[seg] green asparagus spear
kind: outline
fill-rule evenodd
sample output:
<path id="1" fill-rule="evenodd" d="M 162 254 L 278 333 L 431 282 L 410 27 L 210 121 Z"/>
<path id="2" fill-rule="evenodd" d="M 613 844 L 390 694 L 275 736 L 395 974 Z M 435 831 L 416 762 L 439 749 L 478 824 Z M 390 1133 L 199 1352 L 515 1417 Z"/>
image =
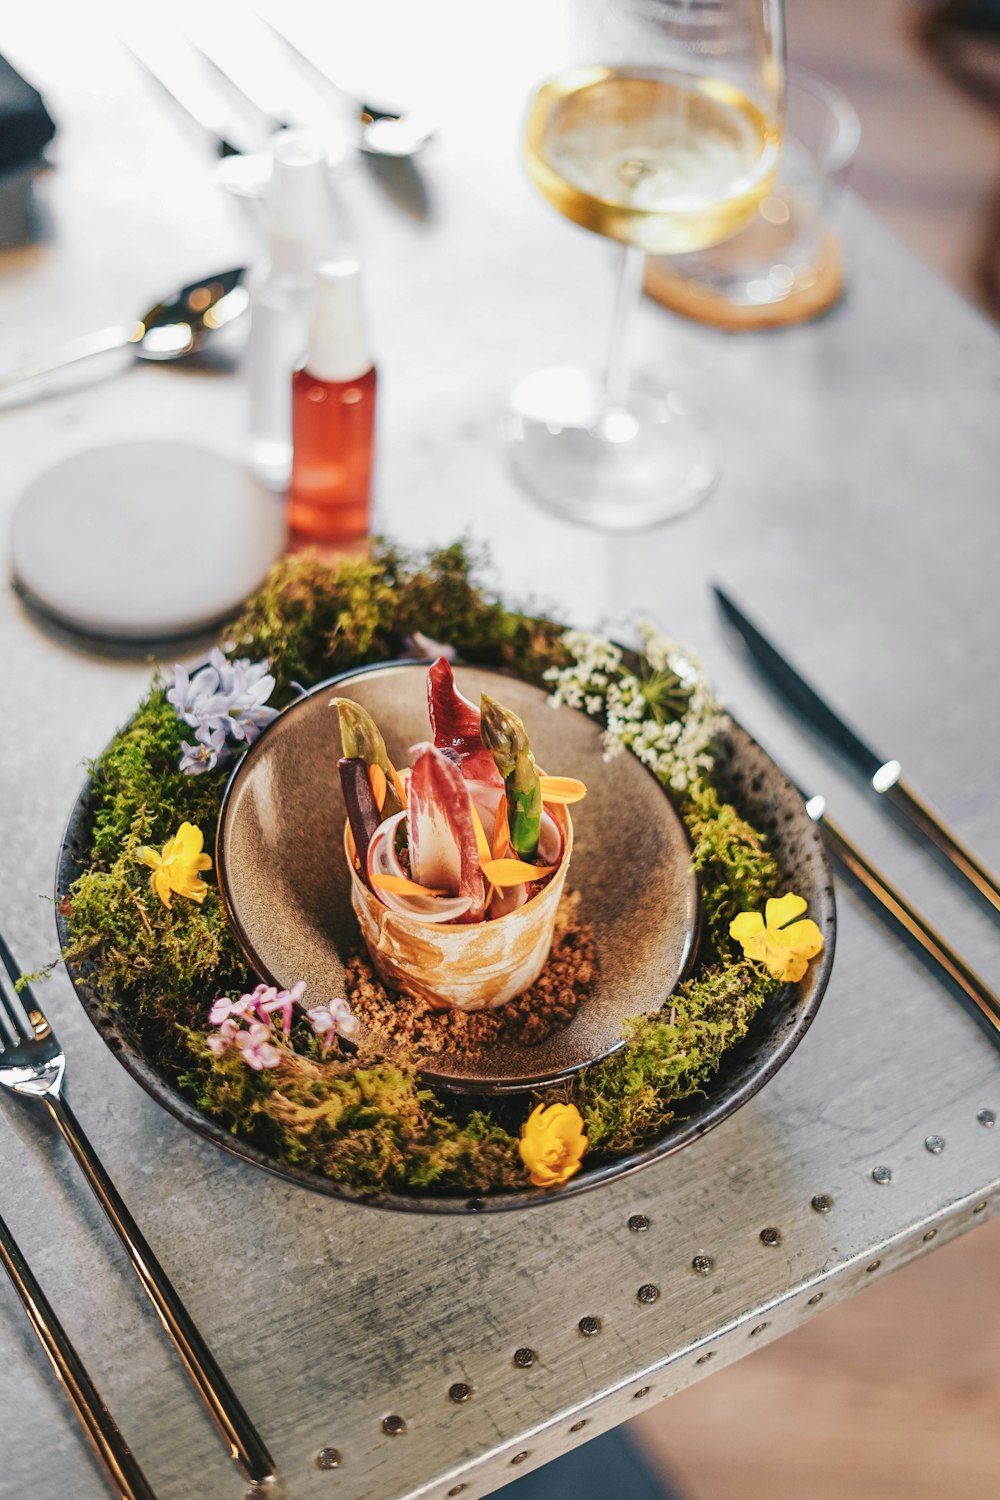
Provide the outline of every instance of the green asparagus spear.
<path id="1" fill-rule="evenodd" d="M 383 820 L 401 808 L 395 789 L 394 781 L 383 736 L 369 713 L 360 704 L 345 698 L 336 697 L 330 702 L 338 711 L 344 758 L 350 760 L 362 760 L 367 766 L 378 765 L 386 776 L 387 790 L 386 798 L 381 815 Z"/>
<path id="2" fill-rule="evenodd" d="M 481 736 L 483 743 L 491 753 L 505 784 L 512 846 L 517 856 L 526 861 L 533 860 L 537 852 L 543 806 L 540 780 L 523 723 L 518 716 L 483 693 L 481 697 Z"/>

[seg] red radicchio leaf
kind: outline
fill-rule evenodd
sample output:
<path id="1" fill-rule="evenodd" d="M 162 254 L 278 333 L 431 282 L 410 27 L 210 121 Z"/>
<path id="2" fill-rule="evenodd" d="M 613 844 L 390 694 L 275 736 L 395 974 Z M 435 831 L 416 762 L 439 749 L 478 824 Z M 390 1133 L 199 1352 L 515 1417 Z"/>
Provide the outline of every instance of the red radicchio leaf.
<path id="1" fill-rule="evenodd" d="M 479 780 L 495 785 L 503 784 L 492 755 L 483 744 L 480 735 L 480 710 L 459 692 L 450 663 L 442 656 L 430 667 L 427 678 L 429 715 L 435 745 L 439 750 L 450 749 L 460 756 L 464 776 L 470 780 Z"/>
<path id="2" fill-rule="evenodd" d="M 411 869 L 415 880 L 421 885 L 470 898 L 470 907 L 459 920 L 465 922 L 482 921 L 485 909 L 485 894 L 469 794 L 459 769 L 435 747 L 423 747 L 413 765 L 409 786 L 408 819 Z"/>

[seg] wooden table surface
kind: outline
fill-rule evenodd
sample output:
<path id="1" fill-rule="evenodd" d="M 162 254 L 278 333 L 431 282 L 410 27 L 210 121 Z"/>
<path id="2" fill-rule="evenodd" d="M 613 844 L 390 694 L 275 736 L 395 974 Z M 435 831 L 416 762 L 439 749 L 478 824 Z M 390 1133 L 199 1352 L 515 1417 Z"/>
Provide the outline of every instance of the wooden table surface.
<path id="1" fill-rule="evenodd" d="M 614 539 L 575 529 L 532 510 L 507 473 L 496 430 L 505 392 L 522 372 L 552 360 L 599 353 L 611 304 L 608 247 L 556 218 L 532 193 L 516 166 L 516 127 L 528 81 L 546 67 L 549 43 L 515 6 L 501 37 L 465 10 L 440 3 L 420 22 L 402 6 L 372 8 L 416 77 L 451 80 L 446 123 L 422 166 L 429 214 L 415 219 L 360 162 L 341 184 L 367 258 L 371 318 L 382 380 L 378 524 L 405 542 L 487 541 L 505 591 L 587 625 L 648 613 L 699 651 L 734 710 L 801 782 L 828 793 L 834 815 L 994 983 L 1000 969 L 998 930 L 845 773 L 825 759 L 746 672 L 716 620 L 706 582 L 725 580 L 988 860 L 999 864 L 997 595 L 1000 344 L 994 331 L 850 203 L 843 226 L 851 278 L 848 299 L 822 322 L 782 334 L 734 338 L 681 326 L 655 306 L 642 311 L 642 357 L 675 373 L 712 415 L 727 461 L 720 489 L 701 510 L 660 531 Z M 300 1500 L 393 1500 L 482 1495 L 761 1345 L 988 1217 L 1000 1203 L 1000 1130 L 980 1122 L 1000 1113 L 998 1053 L 943 989 L 844 886 L 836 968 L 816 1026 L 775 1081 L 713 1134 L 638 1176 L 572 1200 L 478 1221 L 381 1213 L 312 1196 L 214 1150 L 157 1108 L 106 1052 L 58 970 L 40 992 L 70 1056 L 71 1094 L 83 1124 L 278 1459 L 282 1494 Z M 0 324 L 4 365 L 102 324 L 129 319 L 167 288 L 257 253 L 249 219 L 213 182 L 210 155 L 88 12 L 87 18 L 11 16 L 4 50 L 44 88 L 61 126 L 58 168 L 42 186 L 52 228 L 46 242 L 0 258 Z M 1 1208 L 162 1500 L 227 1500 L 244 1492 L 81 1178 L 56 1139 L 6 1103 L 0 1120 Z M 57 956 L 49 896 L 58 841 L 84 770 L 142 692 L 149 665 L 103 661 L 43 634 L 8 591 L 0 600 L 4 711 L 0 719 L 0 924 L 26 969 Z M 147 366 L 0 415 L 0 515 L 8 516 L 27 482 L 66 453 L 134 436 L 178 438 L 239 454 L 245 421 L 242 390 L 231 374 Z M 0 1494 L 42 1500 L 103 1495 L 103 1481 L 10 1291 L 0 1286 Z M 340 1468 L 320 1472 L 314 1458 L 327 1445 L 342 1451 Z M 335 58 L 334 40 L 316 31 L 317 56 Z M 453 1382 L 473 1387 L 465 1404 L 448 1399 Z M 530 1369 L 513 1364 L 520 1347 L 537 1351 Z M 382 1431 L 388 1414 L 406 1421 L 398 1436 Z M 598 1335 L 580 1335 L 582 1317 L 600 1319 Z M 655 1303 L 637 1301 L 641 1284 L 660 1289 Z M 308 40 L 307 7 L 291 13 Z"/>

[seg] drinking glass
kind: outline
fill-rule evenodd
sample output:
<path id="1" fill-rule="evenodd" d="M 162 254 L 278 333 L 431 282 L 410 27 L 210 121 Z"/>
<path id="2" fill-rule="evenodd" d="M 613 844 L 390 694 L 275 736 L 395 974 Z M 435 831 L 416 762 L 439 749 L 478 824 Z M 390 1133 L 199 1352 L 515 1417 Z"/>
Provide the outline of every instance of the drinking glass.
<path id="1" fill-rule="evenodd" d="M 771 189 L 760 201 L 751 222 L 731 240 L 698 252 L 671 258 L 668 268 L 672 276 L 689 279 L 695 296 L 706 293 L 725 298 L 733 307 L 749 309 L 781 305 L 811 292 L 839 255 L 834 228 L 840 198 L 860 142 L 861 124 L 852 104 L 835 85 L 803 68 L 792 68 L 788 74 L 784 138 L 779 172 Z"/>
<path id="2" fill-rule="evenodd" d="M 569 365 L 545 370 L 523 379 L 512 395 L 506 429 L 514 471 L 530 494 L 553 512 L 606 529 L 625 529 L 659 522 L 689 509 L 707 495 L 718 473 L 713 447 L 678 395 L 648 379 L 632 379 L 628 339 L 641 294 L 645 254 L 680 254 L 716 244 L 743 229 L 772 183 L 779 158 L 784 92 L 782 0 L 575 0 L 575 64 L 537 88 L 529 106 L 524 147 L 526 168 L 536 187 L 565 218 L 623 244 L 610 346 L 603 375 Z"/>

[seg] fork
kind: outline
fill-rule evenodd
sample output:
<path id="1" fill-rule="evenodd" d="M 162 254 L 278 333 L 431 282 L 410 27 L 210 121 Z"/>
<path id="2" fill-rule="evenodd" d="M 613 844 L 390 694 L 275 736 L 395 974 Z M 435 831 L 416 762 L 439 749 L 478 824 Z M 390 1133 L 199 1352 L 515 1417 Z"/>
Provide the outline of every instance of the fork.
<path id="1" fill-rule="evenodd" d="M 106 1469 L 120 1500 L 155 1500 L 154 1494 L 90 1378 L 78 1355 L 4 1222 L 0 1217 L 0 1259 L 14 1286 L 36 1333 L 85 1430 Z"/>
<path id="2" fill-rule="evenodd" d="M 32 1104 L 46 1108 L 77 1161 L 118 1236 L 144 1288 L 225 1439 L 233 1459 L 239 1462 L 252 1480 L 261 1481 L 275 1474 L 275 1464 L 262 1440 L 101 1163 L 65 1097 L 66 1056 L 26 983 L 19 998 L 14 984 L 21 976 L 8 946 L 0 936 L 0 1086 Z"/>

